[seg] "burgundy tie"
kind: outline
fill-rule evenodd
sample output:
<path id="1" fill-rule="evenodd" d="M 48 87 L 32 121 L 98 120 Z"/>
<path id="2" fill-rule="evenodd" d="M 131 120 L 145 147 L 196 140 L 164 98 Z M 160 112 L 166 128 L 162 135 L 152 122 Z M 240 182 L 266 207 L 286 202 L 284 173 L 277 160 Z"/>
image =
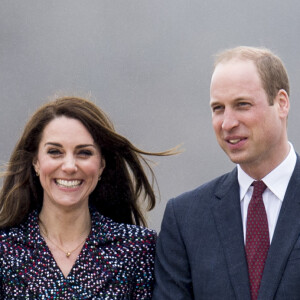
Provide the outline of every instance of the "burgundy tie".
<path id="1" fill-rule="evenodd" d="M 254 189 L 252 197 L 248 207 L 247 219 L 246 240 L 246 254 L 248 265 L 248 269 L 250 282 L 251 298 L 252 300 L 256 300 L 258 296 L 258 293 L 265 263 L 267 256 L 270 243 L 267 217 L 262 197 L 263 192 L 267 188 L 263 181 L 254 181 L 253 183 Z"/>

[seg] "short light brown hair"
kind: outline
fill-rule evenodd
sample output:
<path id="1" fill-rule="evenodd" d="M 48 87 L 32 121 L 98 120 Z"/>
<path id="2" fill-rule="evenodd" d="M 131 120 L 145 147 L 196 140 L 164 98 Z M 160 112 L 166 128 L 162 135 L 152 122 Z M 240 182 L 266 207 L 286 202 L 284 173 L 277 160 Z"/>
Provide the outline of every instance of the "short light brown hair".
<path id="1" fill-rule="evenodd" d="M 221 63 L 229 61 L 233 59 L 249 60 L 253 61 L 256 67 L 257 67 L 258 73 L 261 79 L 262 85 L 268 97 L 269 104 L 273 105 L 275 97 L 280 89 L 286 90 L 288 96 L 290 92 L 289 81 L 286 69 L 281 59 L 276 55 L 268 49 L 264 48 L 241 46 L 232 49 L 228 49 L 216 55 L 214 67 Z"/>

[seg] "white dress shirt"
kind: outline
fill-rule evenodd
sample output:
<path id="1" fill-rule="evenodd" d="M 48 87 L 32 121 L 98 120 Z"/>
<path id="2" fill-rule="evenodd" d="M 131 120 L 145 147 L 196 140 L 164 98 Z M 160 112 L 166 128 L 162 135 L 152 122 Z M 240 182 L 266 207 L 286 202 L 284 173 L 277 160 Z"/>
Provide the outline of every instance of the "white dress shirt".
<path id="1" fill-rule="evenodd" d="M 290 150 L 288 155 L 283 162 L 279 165 L 261 180 L 267 185 L 267 187 L 263 194 L 263 201 L 265 206 L 268 222 L 270 242 L 271 243 L 279 214 L 289 181 L 291 177 L 295 167 L 297 158 L 295 151 L 291 143 L 290 144 Z M 252 196 L 253 191 L 253 187 L 251 185 L 254 179 L 244 172 L 241 167 L 237 164 L 238 174 L 238 180 L 240 188 L 241 212 L 242 217 L 244 238 L 244 243 L 246 240 L 246 232 L 247 216 L 248 206 Z"/>

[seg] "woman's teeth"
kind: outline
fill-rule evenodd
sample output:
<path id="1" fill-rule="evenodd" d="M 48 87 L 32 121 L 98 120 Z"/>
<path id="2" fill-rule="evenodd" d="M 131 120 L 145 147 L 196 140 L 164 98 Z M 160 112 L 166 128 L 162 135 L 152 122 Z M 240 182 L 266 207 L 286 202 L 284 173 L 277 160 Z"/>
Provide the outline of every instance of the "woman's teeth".
<path id="1" fill-rule="evenodd" d="M 75 187 L 79 186 L 82 182 L 81 180 L 67 180 L 57 179 L 55 180 L 58 185 L 64 187 Z"/>

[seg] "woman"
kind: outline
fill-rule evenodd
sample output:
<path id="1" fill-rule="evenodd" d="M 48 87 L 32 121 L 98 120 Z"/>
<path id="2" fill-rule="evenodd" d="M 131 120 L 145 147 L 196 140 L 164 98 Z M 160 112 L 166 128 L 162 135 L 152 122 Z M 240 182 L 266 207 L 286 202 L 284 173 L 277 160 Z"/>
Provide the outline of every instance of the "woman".
<path id="1" fill-rule="evenodd" d="M 139 225 L 146 225 L 139 201 L 142 196 L 148 201 L 148 208 L 152 209 L 155 204 L 155 195 L 142 167 L 143 162 L 151 169 L 142 155 L 171 155 L 171 151 L 159 153 L 150 153 L 139 150 L 126 139 L 115 132 L 112 123 L 102 111 L 88 100 L 77 98 L 60 98 L 43 106 L 31 117 L 11 156 L 4 178 L 0 198 L 0 292 L 0 299 L 151 299 L 153 278 L 153 267 L 156 233 Z"/>

